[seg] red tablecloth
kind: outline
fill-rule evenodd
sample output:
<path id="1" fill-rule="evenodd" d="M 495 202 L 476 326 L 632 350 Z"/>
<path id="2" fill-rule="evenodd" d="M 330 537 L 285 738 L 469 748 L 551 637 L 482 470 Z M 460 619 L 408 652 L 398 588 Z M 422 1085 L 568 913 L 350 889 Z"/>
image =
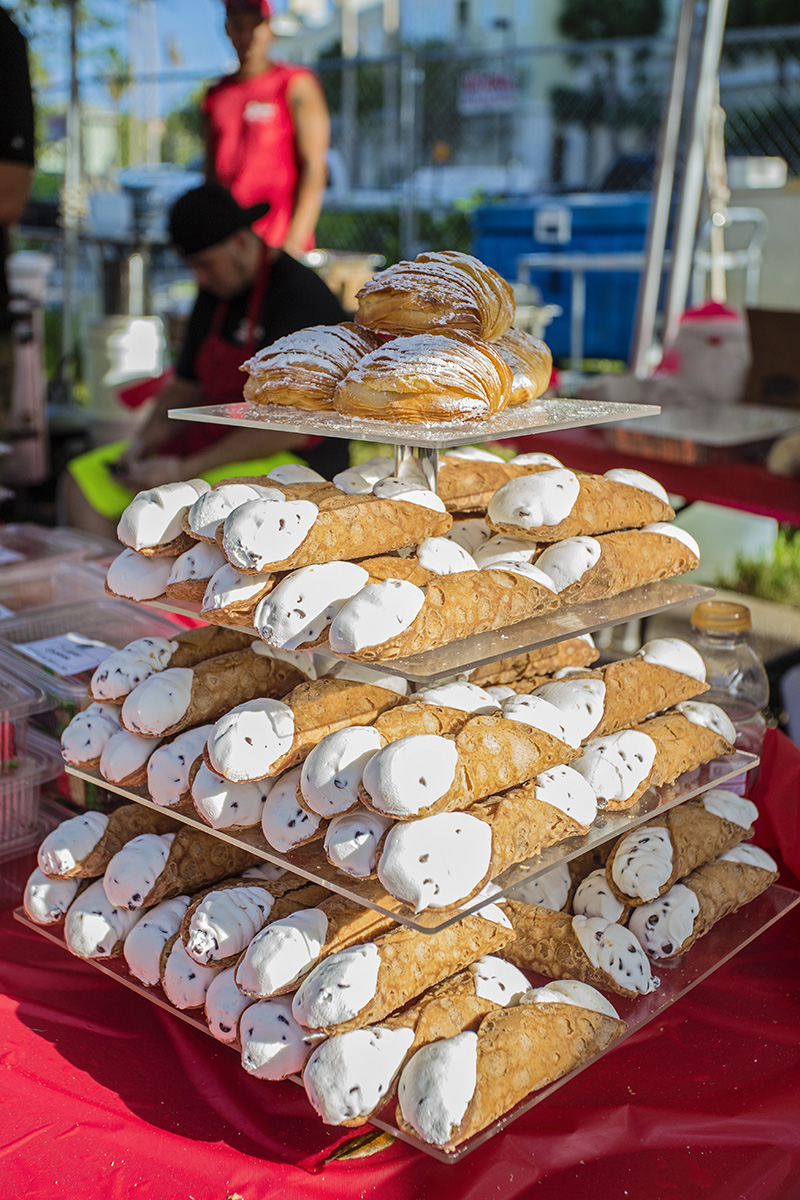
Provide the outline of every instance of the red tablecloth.
<path id="1" fill-rule="evenodd" d="M 243 1073 L 235 1054 L 15 923 L 7 910 L 0 918 L 0 1104 L 0 1200 L 86 1196 L 94 1200 L 234 1200 L 318 1200 L 440 1200 L 446 1193 L 462 1200 L 587 1200 L 796 1200 L 800 1193 L 800 915 L 797 908 L 656 1020 L 459 1164 L 443 1165 L 399 1143 L 367 1159 L 323 1164 L 343 1136 L 309 1117 L 305 1096 L 294 1084 L 261 1084 Z M 782 735 L 772 735 L 762 778 L 763 842 L 796 853 L 798 752 Z"/>
<path id="2" fill-rule="evenodd" d="M 602 473 L 613 467 L 626 467 L 642 471 L 657 478 L 668 491 L 694 501 L 698 500 L 768 516 L 793 525 L 800 525 L 800 480 L 773 475 L 761 464 L 754 462 L 711 463 L 692 465 L 668 462 L 621 453 L 605 444 L 602 429 L 590 427 L 531 436 L 515 440 L 521 451 L 543 451 L 551 453 L 573 469 Z M 635 420 L 630 427 L 635 430 Z"/>

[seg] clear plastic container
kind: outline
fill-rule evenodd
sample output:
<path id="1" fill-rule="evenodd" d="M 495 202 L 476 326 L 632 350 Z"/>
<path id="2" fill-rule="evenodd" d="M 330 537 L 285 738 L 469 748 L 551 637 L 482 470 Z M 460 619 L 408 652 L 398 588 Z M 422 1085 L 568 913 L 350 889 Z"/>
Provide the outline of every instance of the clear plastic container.
<path id="1" fill-rule="evenodd" d="M 0 776 L 17 769 L 20 761 L 25 756 L 27 744 L 29 718 L 49 707 L 49 700 L 40 688 L 16 675 L 0 662 Z"/>
<path id="2" fill-rule="evenodd" d="M 118 600 L 106 598 L 34 611 L 25 616 L 9 619 L 0 623 L 0 658 L 5 657 L 12 670 L 23 679 L 42 689 L 50 703 L 50 711 L 42 713 L 36 720 L 38 726 L 58 738 L 70 719 L 88 703 L 87 688 L 95 668 L 108 654 L 135 639 L 147 636 L 174 637 L 182 628 L 165 615 Z"/>
<path id="3" fill-rule="evenodd" d="M 0 526 L 0 566 L 4 579 L 29 568 L 33 564 L 43 560 L 48 566 L 60 562 L 103 557 L 120 551 L 113 543 L 72 529 L 47 527 L 32 523 L 12 523 Z"/>
<path id="4" fill-rule="evenodd" d="M 65 605 L 88 599 L 100 599 L 106 596 L 104 588 L 104 572 L 97 569 L 94 562 L 67 562 L 52 564 L 46 560 L 35 562 L 7 576 L 4 571 L 0 569 L 0 623 L 11 617 L 24 615 L 32 610 Z"/>
<path id="5" fill-rule="evenodd" d="M 58 776 L 63 768 L 63 762 L 57 745 L 47 736 L 32 731 L 29 736 L 25 755 L 19 758 L 15 769 L 0 776 L 0 861 L 11 859 L 37 846 L 41 838 L 39 805 L 42 785 Z"/>

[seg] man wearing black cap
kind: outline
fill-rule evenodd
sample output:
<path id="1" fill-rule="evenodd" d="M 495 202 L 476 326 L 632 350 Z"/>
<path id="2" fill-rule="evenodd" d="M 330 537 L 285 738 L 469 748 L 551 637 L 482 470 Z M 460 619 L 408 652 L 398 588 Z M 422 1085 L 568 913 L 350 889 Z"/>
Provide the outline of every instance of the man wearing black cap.
<path id="1" fill-rule="evenodd" d="M 135 492 L 175 480 L 202 477 L 212 483 L 229 475 L 261 475 L 285 461 L 304 461 L 328 477 L 346 466 L 347 443 L 337 439 L 308 439 L 302 435 L 202 423 L 169 421 L 168 409 L 241 401 L 244 378 L 239 366 L 259 349 L 294 331 L 313 325 L 338 323 L 346 317 L 337 299 L 315 273 L 284 252 L 266 245 L 250 227 L 270 207 L 264 203 L 244 210 L 220 184 L 206 184 L 179 197 L 169 216 L 171 242 L 194 273 L 199 289 L 172 380 L 161 391 L 133 441 L 100 448 L 71 461 L 62 491 L 68 524 L 107 534 Z"/>

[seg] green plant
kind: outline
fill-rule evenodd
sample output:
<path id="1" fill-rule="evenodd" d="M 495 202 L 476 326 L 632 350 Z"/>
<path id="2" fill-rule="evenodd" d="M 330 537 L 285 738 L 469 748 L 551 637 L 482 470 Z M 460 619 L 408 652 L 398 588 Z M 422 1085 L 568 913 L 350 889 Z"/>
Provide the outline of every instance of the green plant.
<path id="1" fill-rule="evenodd" d="M 779 530 L 772 556 L 768 559 L 753 559 L 742 555 L 737 557 L 733 575 L 720 578 L 714 582 L 719 587 L 779 603 L 800 607 L 800 530 L 784 527 Z"/>

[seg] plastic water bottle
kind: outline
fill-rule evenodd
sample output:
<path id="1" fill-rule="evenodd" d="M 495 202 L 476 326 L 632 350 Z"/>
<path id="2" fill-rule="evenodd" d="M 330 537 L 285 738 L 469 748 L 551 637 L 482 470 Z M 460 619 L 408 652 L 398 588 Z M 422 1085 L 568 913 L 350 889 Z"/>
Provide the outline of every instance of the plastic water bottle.
<path id="1" fill-rule="evenodd" d="M 750 644 L 748 636 L 752 626 L 750 611 L 744 604 L 712 600 L 696 605 L 691 620 L 694 643 L 705 663 L 709 690 L 700 698 L 716 704 L 726 712 L 736 728 L 736 748 L 760 756 L 766 725 L 764 713 L 769 697 L 769 682 L 763 663 Z M 752 793 L 758 774 L 757 767 L 724 783 L 724 787 L 743 795 Z"/>

